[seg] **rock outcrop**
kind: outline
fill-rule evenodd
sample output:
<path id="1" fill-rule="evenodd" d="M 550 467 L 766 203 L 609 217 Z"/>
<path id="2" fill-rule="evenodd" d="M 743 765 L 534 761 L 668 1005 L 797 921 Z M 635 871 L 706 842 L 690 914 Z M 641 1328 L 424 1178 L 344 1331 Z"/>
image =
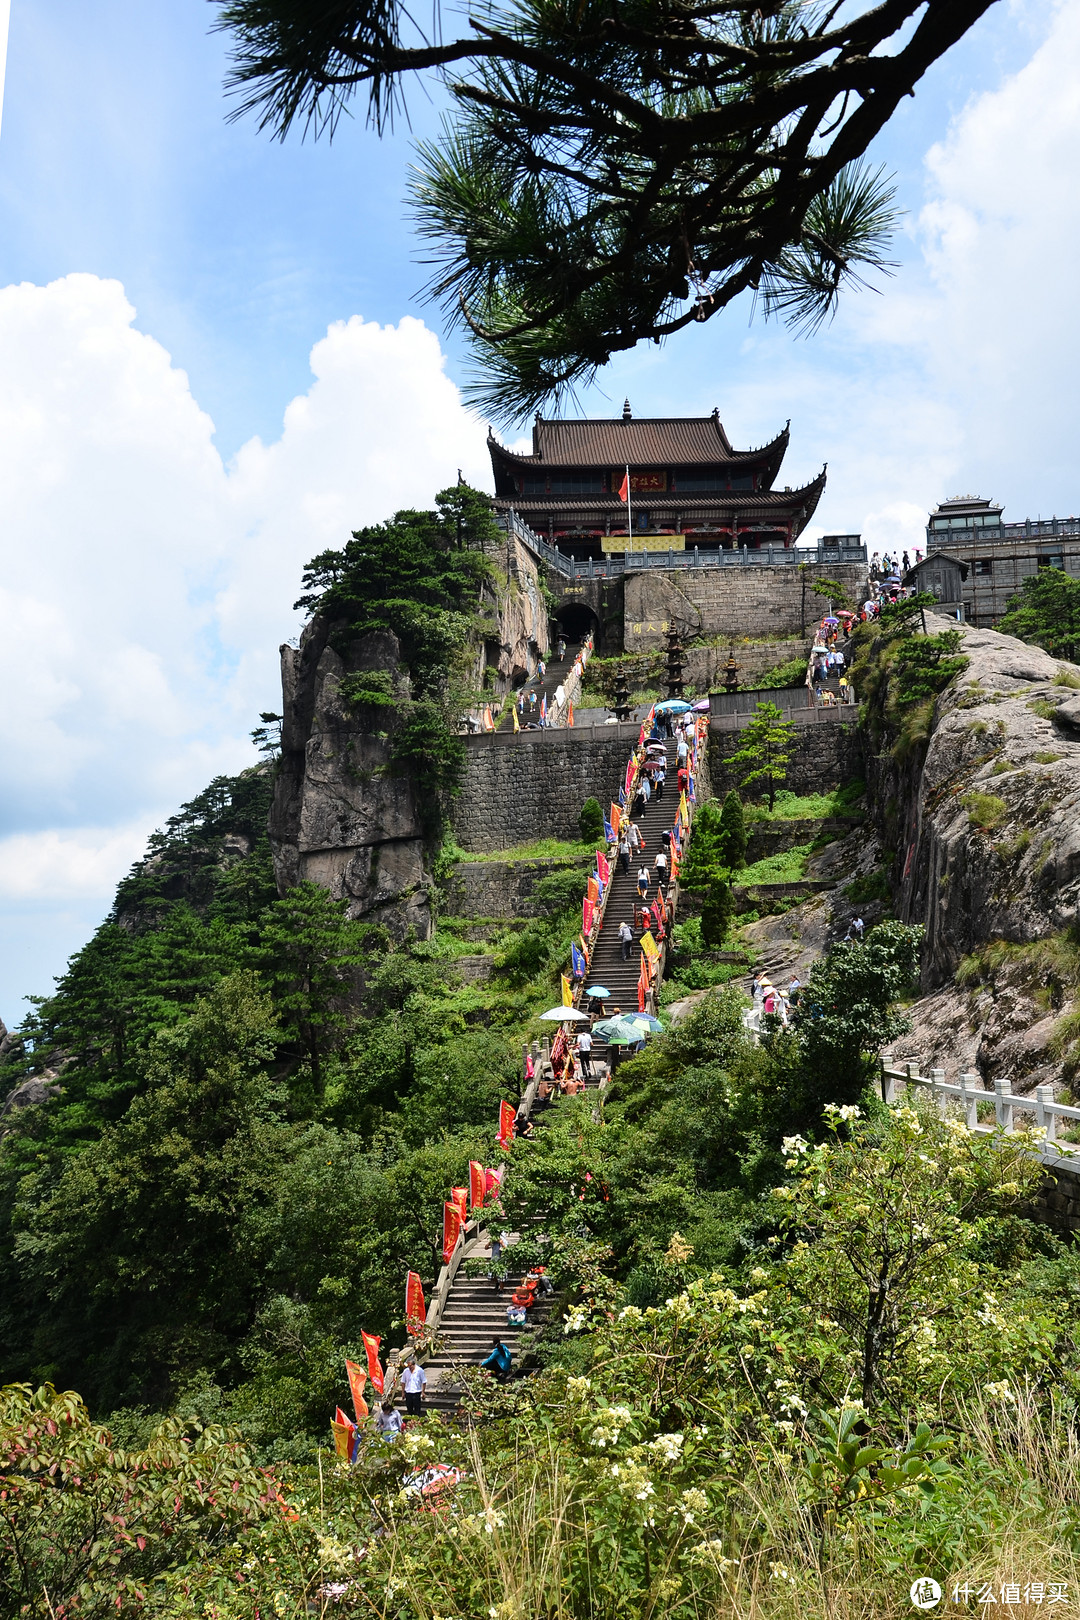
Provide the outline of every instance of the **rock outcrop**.
<path id="1" fill-rule="evenodd" d="M 871 802 L 884 843 L 893 849 L 897 912 L 903 920 L 924 924 L 923 997 L 913 1010 L 914 1030 L 904 1047 L 924 1063 L 979 1071 L 987 1082 L 1004 1075 L 1023 1088 L 1061 1077 L 1061 1020 L 1076 990 L 1051 964 L 1054 940 L 1068 954 L 1068 937 L 1080 921 L 1080 669 L 1023 642 L 995 632 L 968 628 L 961 631 L 967 667 L 937 700 L 929 743 L 921 760 L 866 750 Z M 952 622 L 928 617 L 928 630 L 956 629 Z M 970 959 L 958 985 L 955 977 L 965 958 Z"/>
<path id="2" fill-rule="evenodd" d="M 431 933 L 430 877 L 425 868 L 422 809 L 413 782 L 406 776 L 390 774 L 390 742 L 374 728 L 375 718 L 345 703 L 340 688 L 346 673 L 368 670 L 391 672 L 407 690 L 404 676 L 398 676 L 399 650 L 395 636 L 385 632 L 358 638 L 342 657 L 330 644 L 332 626 L 318 616 L 305 630 L 299 649 L 281 648 L 283 696 L 282 753 L 269 826 L 278 884 L 282 892 L 302 881 L 313 881 L 348 903 L 348 916 L 381 922 L 399 940 L 409 932 L 426 939 Z"/>

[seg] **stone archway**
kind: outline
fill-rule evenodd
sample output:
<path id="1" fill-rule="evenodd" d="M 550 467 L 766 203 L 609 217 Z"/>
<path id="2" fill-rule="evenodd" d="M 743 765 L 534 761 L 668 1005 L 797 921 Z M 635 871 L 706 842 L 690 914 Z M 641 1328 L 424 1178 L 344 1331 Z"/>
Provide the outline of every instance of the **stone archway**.
<path id="1" fill-rule="evenodd" d="M 594 637 L 594 646 L 599 650 L 601 628 L 599 618 L 593 609 L 584 602 L 577 600 L 562 603 L 556 610 L 554 617 L 559 630 L 569 644 L 581 643 L 591 633 Z"/>

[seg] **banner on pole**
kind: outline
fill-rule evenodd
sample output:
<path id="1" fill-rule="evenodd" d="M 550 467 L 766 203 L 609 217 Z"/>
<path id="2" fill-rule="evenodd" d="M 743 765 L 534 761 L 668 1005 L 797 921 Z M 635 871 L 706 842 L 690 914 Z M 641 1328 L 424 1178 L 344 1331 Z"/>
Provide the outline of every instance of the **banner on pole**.
<path id="1" fill-rule="evenodd" d="M 449 1264 L 459 1237 L 461 1226 L 461 1218 L 460 1211 L 456 1203 L 447 1200 L 444 1204 L 443 1229 L 443 1246 L 442 1251 L 444 1263 Z"/>
<path id="2" fill-rule="evenodd" d="M 357 1424 L 369 1416 L 369 1410 L 363 1396 L 366 1375 L 366 1371 L 353 1361 L 346 1359 L 345 1363 Z"/>
<path id="3" fill-rule="evenodd" d="M 421 1279 L 418 1273 L 409 1270 L 406 1281 L 405 1310 L 406 1328 L 411 1331 L 423 1325 L 426 1319 L 426 1310 Z"/>
<path id="4" fill-rule="evenodd" d="M 562 1006 L 571 1007 L 573 1003 L 572 990 L 570 978 L 566 974 L 560 975 L 561 983 Z"/>
<path id="5" fill-rule="evenodd" d="M 507 1101 L 500 1101 L 499 1128 L 496 1138 L 497 1142 L 504 1150 L 508 1150 L 513 1138 L 515 1111 Z"/>
<path id="6" fill-rule="evenodd" d="M 362 1331 L 361 1335 L 367 1359 L 368 1375 L 375 1390 L 381 1394 L 384 1388 L 383 1374 L 379 1359 L 379 1352 L 381 1339 Z"/>
<path id="7" fill-rule="evenodd" d="M 483 1167 L 477 1161 L 469 1161 L 469 1185 L 471 1209 L 475 1212 L 483 1208 L 486 1188 L 485 1176 Z"/>

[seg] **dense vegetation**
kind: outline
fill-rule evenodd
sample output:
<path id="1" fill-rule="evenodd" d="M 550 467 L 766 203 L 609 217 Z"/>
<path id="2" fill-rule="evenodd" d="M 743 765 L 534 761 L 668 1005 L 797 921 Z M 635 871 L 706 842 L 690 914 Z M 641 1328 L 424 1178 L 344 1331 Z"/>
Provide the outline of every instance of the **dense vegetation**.
<path id="1" fill-rule="evenodd" d="M 571 859 L 538 885 L 534 919 L 475 930 L 442 913 L 432 940 L 396 943 L 309 884 L 277 897 L 264 829 L 274 765 L 217 780 L 168 822 L 118 890 L 114 912 L 28 1019 L 4 1089 L 34 1072 L 55 1075 L 61 1095 L 3 1116 L 0 1155 L 0 1413 L 0 1618 L 142 1613 L 209 1620 L 329 1612 L 411 1620 L 535 1617 L 901 1615 L 910 1579 L 1076 1581 L 1080 1550 L 1075 1315 L 1080 1279 L 1074 1251 L 1023 1215 L 1039 1172 L 1023 1138 L 987 1141 L 931 1111 L 882 1106 L 873 1056 L 905 1028 L 897 1009 L 915 977 L 920 930 L 889 921 L 831 949 L 810 972 L 789 1028 L 770 1017 L 758 1043 L 743 1028 L 744 1000 L 708 953 L 728 932 L 731 875 L 746 872 L 747 810 L 738 795 L 700 806 L 683 880 L 706 905 L 677 931 L 688 982 L 715 986 L 596 1095 L 560 1099 L 534 1137 L 511 1145 L 500 1218 L 554 1277 L 560 1309 L 533 1347 L 537 1376 L 502 1389 L 468 1369 L 470 1427 L 423 1419 L 393 1450 L 369 1434 L 352 1470 L 326 1458 L 328 1414 L 348 1399 L 344 1358 L 362 1359 L 361 1329 L 401 1343 L 405 1271 L 436 1274 L 443 1200 L 473 1158 L 490 1164 L 499 1099 L 519 1096 L 522 1045 L 554 998 L 579 924 L 585 870 Z M 404 702 L 446 701 L 487 575 L 463 522 L 421 518 L 409 596 L 363 601 L 359 568 L 396 556 L 413 518 L 361 532 L 354 552 L 316 560 L 307 581 L 340 642 L 390 630 L 399 639 Z M 913 658 L 913 624 L 902 616 L 875 632 L 880 712 L 900 719 L 952 673 L 951 642 Z M 420 1514 L 402 1492 L 403 1472 L 433 1460 L 466 1470 L 450 1510 Z M 779 796 L 774 812 L 849 809 L 858 784 L 820 803 Z M 491 957 L 491 979 L 465 982 L 454 962 L 481 949 Z"/>
<path id="2" fill-rule="evenodd" d="M 1059 569 L 1048 567 L 1023 580 L 1020 592 L 1010 600 L 1006 614 L 997 626 L 1001 631 L 1035 643 L 1053 655 L 1075 663 L 1080 659 L 1080 582 Z"/>

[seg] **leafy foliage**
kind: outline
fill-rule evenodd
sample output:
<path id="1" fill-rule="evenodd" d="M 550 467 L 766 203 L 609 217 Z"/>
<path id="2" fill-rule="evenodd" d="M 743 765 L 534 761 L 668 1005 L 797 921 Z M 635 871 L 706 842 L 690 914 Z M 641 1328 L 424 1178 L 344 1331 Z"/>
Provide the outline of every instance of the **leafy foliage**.
<path id="1" fill-rule="evenodd" d="M 331 132 L 356 88 L 366 86 L 375 123 L 388 122 L 409 71 L 445 71 L 454 108 L 438 140 L 423 144 L 412 194 L 421 232 L 431 243 L 432 291 L 473 335 L 484 373 L 474 396 L 496 417 L 513 421 L 592 375 L 614 352 L 708 319 L 747 290 L 799 330 L 812 331 L 833 312 L 840 289 L 888 267 L 887 246 L 896 215 L 887 179 L 858 161 L 904 95 L 986 8 L 988 0 L 949 1 L 905 28 L 916 4 L 823 12 L 807 0 L 774 0 L 766 6 L 721 0 L 690 10 L 672 0 L 647 0 L 616 10 L 523 0 L 488 7 L 482 24 L 462 38 L 445 37 L 437 20 L 430 40 L 396 0 L 355 0 L 314 13 L 298 0 L 225 0 L 220 25 L 232 32 L 238 104 L 283 137 L 295 120 Z"/>
<path id="2" fill-rule="evenodd" d="M 998 625 L 1000 631 L 1041 646 L 1054 656 L 1073 662 L 1080 660 L 1080 583 L 1060 569 L 1048 567 L 1023 580 L 1020 592 L 1009 601 L 1006 613 Z"/>

